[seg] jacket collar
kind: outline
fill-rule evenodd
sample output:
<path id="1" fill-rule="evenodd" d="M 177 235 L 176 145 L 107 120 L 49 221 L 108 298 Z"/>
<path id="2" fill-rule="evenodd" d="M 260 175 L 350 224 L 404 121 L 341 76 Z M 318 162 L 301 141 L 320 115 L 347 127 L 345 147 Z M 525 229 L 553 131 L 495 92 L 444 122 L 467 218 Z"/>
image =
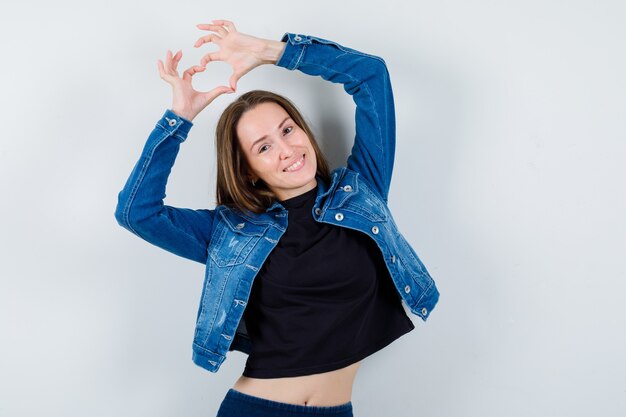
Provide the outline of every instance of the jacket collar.
<path id="1" fill-rule="evenodd" d="M 314 207 L 319 207 L 320 203 L 336 186 L 338 182 L 342 179 L 345 173 L 346 167 L 339 167 L 331 172 L 331 184 L 326 184 L 318 175 L 317 178 L 318 190 Z M 274 211 L 280 211 L 285 210 L 284 206 L 280 202 L 276 200 L 267 210 L 266 208 L 266 213 Z"/>

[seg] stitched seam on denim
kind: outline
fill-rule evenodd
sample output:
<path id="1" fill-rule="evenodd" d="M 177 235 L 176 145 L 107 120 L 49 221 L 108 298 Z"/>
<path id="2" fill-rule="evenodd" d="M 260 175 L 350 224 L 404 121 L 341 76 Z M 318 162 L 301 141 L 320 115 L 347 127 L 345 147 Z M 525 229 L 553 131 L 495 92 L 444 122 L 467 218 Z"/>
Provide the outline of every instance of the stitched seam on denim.
<path id="1" fill-rule="evenodd" d="M 416 302 L 416 306 L 420 303 L 425 296 L 430 290 L 432 287 L 434 283 L 434 282 L 431 277 L 430 284 L 425 290 L 424 290 L 419 298 Z"/>
<path id="2" fill-rule="evenodd" d="M 382 143 L 383 143 L 382 127 L 381 126 L 380 117 L 376 109 L 376 103 L 374 99 L 370 89 L 367 84 L 363 81 L 353 77 L 350 74 L 332 69 L 320 64 L 315 64 L 313 63 L 309 65 L 320 67 L 328 71 L 337 74 L 341 74 L 345 76 L 353 81 L 357 81 L 364 86 L 367 91 L 367 96 L 373 105 L 373 113 L 375 116 L 377 123 L 378 135 L 380 144 L 375 144 L 376 148 L 382 153 L 383 149 Z M 385 165 L 384 159 L 381 162 L 383 174 L 384 177 L 387 178 L 387 168 Z M 346 52 L 343 54 L 348 54 L 352 52 Z M 358 55 L 364 55 L 362 54 L 355 54 Z"/>
<path id="3" fill-rule="evenodd" d="M 380 216 L 376 217 L 375 215 L 368 215 L 369 212 L 366 210 L 361 210 L 353 208 L 349 206 L 345 205 L 340 207 L 335 210 L 340 211 L 344 211 L 352 213 L 358 215 L 367 219 L 373 222 L 384 223 L 386 219 L 386 217 L 382 217 Z"/>
<path id="4" fill-rule="evenodd" d="M 221 238 L 223 236 L 229 235 L 229 225 L 223 226 L 224 230 L 214 248 L 209 255 L 219 268 L 224 268 L 235 267 L 243 264 L 245 258 L 239 262 L 236 261 L 245 253 L 245 249 L 249 246 L 251 241 L 257 236 L 242 234 L 239 236 L 246 236 L 237 242 L 238 250 L 232 251 L 232 255 L 230 257 L 220 256 L 220 246 L 217 245 L 220 244 L 226 239 Z M 252 250 L 251 248 L 245 256 L 246 258 Z M 225 263 L 224 265 L 220 265 L 220 262 Z M 232 240 L 234 237 L 231 237 L 231 242 Z M 245 243 L 238 243 L 243 241 Z M 260 238 L 255 240 L 260 240 Z"/>
<path id="5" fill-rule="evenodd" d="M 296 61 L 292 69 L 294 70 L 298 68 L 302 59 L 303 56 L 306 50 L 308 45 L 304 44 L 303 44 L 299 55 L 295 58 L 295 62 Z"/>
<path id="6" fill-rule="evenodd" d="M 242 285 L 243 285 L 245 278 L 244 279 L 243 277 L 238 280 L 237 285 L 235 289 L 234 294 L 238 294 Z M 248 264 L 244 265 L 249 268 L 255 272 L 255 277 L 258 272 L 260 268 L 258 268 Z M 234 337 L 237 333 L 238 325 L 236 327 L 235 325 L 232 334 Z M 237 303 L 237 307 L 239 304 L 240 300 L 236 299 L 235 300 Z M 241 314 L 240 321 L 243 316 L 243 311 Z M 255 245 L 256 246 L 260 240 L 260 238 Z M 249 281 L 253 281 L 253 276 Z M 242 304 L 245 305 L 245 302 L 241 301 Z M 232 304 L 230 308 L 229 310 L 232 310 Z"/>
<path id="7" fill-rule="evenodd" d="M 335 46 L 340 50 L 346 53 L 357 55 L 361 56 L 375 59 L 381 62 L 386 65 L 384 59 L 378 56 L 365 53 L 342 45 L 338 43 L 320 38 L 314 36 L 310 36 L 310 39 L 316 41 L 316 43 L 323 45 L 331 45 Z"/>
<path id="8" fill-rule="evenodd" d="M 199 323 L 201 322 L 201 319 L 204 315 L 204 309 L 205 311 L 203 300 L 205 299 L 208 288 L 211 282 L 212 268 L 207 267 L 202 289 L 199 308 L 197 322 L 195 328 L 193 339 L 194 342 L 199 339 L 200 329 Z M 207 255 L 207 262 L 211 262 L 208 253 Z"/>
<path id="9" fill-rule="evenodd" d="M 222 305 L 224 290 L 228 281 L 230 275 L 232 271 L 235 267 L 229 267 L 229 269 L 224 275 L 223 283 L 219 289 L 219 297 L 213 300 L 213 302 L 217 303 L 217 307 L 219 307 L 215 309 L 215 315 L 211 319 L 210 326 L 207 326 L 208 330 L 205 338 L 202 342 L 202 346 L 206 346 L 214 329 L 215 320 L 220 309 L 219 306 Z M 219 347 L 219 341 L 218 344 Z"/>
<path id="10" fill-rule="evenodd" d="M 193 343 L 192 348 L 194 347 L 198 350 L 199 350 L 201 354 L 211 354 L 217 356 L 221 359 L 225 358 L 224 357 L 224 355 L 222 355 L 204 347 L 201 345 L 197 343 Z M 198 352 L 196 350 L 196 353 L 198 353 Z"/>
<path id="11" fill-rule="evenodd" d="M 373 193 L 374 193 L 376 197 L 381 199 L 384 203 L 384 204 L 388 209 L 388 199 L 387 199 L 380 195 L 380 194 L 372 182 L 368 179 L 357 172 L 358 175 L 361 175 L 362 178 L 358 178 L 360 182 L 361 180 L 368 189 L 368 192 Z"/>
<path id="12" fill-rule="evenodd" d="M 206 310 L 205 306 L 204 301 L 210 289 L 208 288 L 210 285 L 212 276 L 214 273 L 213 269 L 209 265 L 208 270 L 208 274 L 206 278 L 204 283 L 202 297 L 200 301 L 200 311 L 198 317 L 196 327 L 197 325 L 197 330 L 199 330 L 198 328 L 203 319 L 206 314 Z M 199 339 L 199 331 L 195 332 L 194 339 Z M 207 262 L 211 262 L 209 254 L 207 257 Z M 207 325 L 207 334 L 211 332 Z M 209 293 L 208 297 L 210 297 Z"/>
<path id="13" fill-rule="evenodd" d="M 241 212 L 230 209 L 232 208 L 226 207 L 225 211 L 232 213 L 237 216 L 242 218 L 247 221 L 258 226 L 268 226 L 272 223 L 269 221 L 260 221 L 249 216 Z M 224 216 L 226 216 L 227 217 L 225 213 Z"/>
<path id="14" fill-rule="evenodd" d="M 144 239 L 132 226 L 130 223 L 130 210 L 131 206 L 134 201 L 138 189 L 145 176 L 146 171 L 152 160 L 153 155 L 154 151 L 158 145 L 164 141 L 170 134 L 167 130 L 162 127 L 158 122 L 157 126 L 164 130 L 165 135 L 156 142 L 148 152 L 147 155 L 146 160 L 143 165 L 137 179 L 132 188 L 126 204 L 123 210 L 123 217 L 126 224 L 132 232 L 143 239 Z"/>
<path id="15" fill-rule="evenodd" d="M 376 109 L 375 101 L 372 93 L 369 87 L 366 83 L 363 83 L 367 92 L 369 98 L 373 105 L 373 112 L 376 117 L 377 122 L 378 134 L 380 142 L 377 146 L 382 154 L 383 148 L 382 144 L 383 142 L 382 127 L 381 129 L 382 124 L 380 121 L 380 117 Z M 383 159 L 382 166 L 383 174 L 386 179 L 387 176 L 387 169 Z"/>
<path id="16" fill-rule="evenodd" d="M 219 256 L 219 251 L 220 245 L 225 239 L 228 232 L 228 225 L 221 225 L 221 220 L 218 220 L 218 223 L 214 229 L 213 233 L 211 235 L 211 241 L 209 245 L 213 244 L 213 247 L 208 256 L 207 262 L 210 259 L 215 263 L 218 268 L 224 268 L 229 267 L 235 265 L 220 265 L 219 261 L 221 260 Z M 214 236 L 219 228 L 223 230 L 216 236 Z"/>
<path id="17" fill-rule="evenodd" d="M 285 231 L 286 229 L 287 228 L 283 227 L 277 223 L 272 223 L 270 226 L 275 228 L 281 231 Z"/>

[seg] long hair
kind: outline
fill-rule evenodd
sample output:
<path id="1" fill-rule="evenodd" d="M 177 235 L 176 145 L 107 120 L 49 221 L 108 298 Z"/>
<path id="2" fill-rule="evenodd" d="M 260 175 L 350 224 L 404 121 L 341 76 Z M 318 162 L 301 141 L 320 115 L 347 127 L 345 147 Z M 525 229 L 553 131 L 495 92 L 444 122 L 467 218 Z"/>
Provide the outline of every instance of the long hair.
<path id="1" fill-rule="evenodd" d="M 217 204 L 229 206 L 258 213 L 264 212 L 278 198 L 260 178 L 254 187 L 249 180 L 249 167 L 238 138 L 236 128 L 242 115 L 259 104 L 267 102 L 272 102 L 281 106 L 295 122 L 307 135 L 315 152 L 317 166 L 316 175 L 326 182 L 330 180 L 329 168 L 325 157 L 318 145 L 310 128 L 299 111 L 291 101 L 284 97 L 273 92 L 261 90 L 253 90 L 242 95 L 225 109 L 218 122 L 216 130 L 217 178 L 216 194 Z"/>

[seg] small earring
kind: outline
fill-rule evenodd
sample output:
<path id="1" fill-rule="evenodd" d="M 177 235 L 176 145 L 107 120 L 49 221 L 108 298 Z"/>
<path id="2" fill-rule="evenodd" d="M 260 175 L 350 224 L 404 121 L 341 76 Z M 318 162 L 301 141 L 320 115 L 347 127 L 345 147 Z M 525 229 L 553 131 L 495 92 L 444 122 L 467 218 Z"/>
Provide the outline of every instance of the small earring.
<path id="1" fill-rule="evenodd" d="M 252 186 L 255 187 L 256 185 L 256 180 L 252 179 L 251 180 Z"/>

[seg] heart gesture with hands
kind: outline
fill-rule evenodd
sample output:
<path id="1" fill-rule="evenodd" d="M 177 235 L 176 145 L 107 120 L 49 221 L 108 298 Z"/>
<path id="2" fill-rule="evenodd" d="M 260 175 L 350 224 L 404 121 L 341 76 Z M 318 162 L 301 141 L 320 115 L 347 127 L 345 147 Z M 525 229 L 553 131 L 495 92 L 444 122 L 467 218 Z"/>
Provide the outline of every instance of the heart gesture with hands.
<path id="1" fill-rule="evenodd" d="M 238 31 L 232 22 L 225 20 L 214 20 L 212 24 L 200 24 L 196 26 L 200 29 L 210 31 L 214 33 L 199 38 L 193 47 L 199 47 L 204 44 L 210 42 L 215 44 L 219 47 L 219 51 L 206 54 L 202 59 L 201 63 L 204 65 L 211 61 L 222 61 L 227 63 L 233 68 L 233 73 L 229 80 L 231 89 L 236 90 L 237 81 L 244 75 L 256 67 L 263 64 L 268 64 L 276 62 L 275 55 L 272 55 L 269 50 L 273 42 L 267 40 L 244 34 Z"/>
<path id="2" fill-rule="evenodd" d="M 176 68 L 182 56 L 182 51 L 178 51 L 174 56 L 169 50 L 164 64 L 158 59 L 158 65 L 161 78 L 173 86 L 174 94 L 172 111 L 190 121 L 218 96 L 225 93 L 233 93 L 236 89 L 238 80 L 244 75 L 253 69 L 263 64 L 272 64 L 277 62 L 286 46 L 283 42 L 268 40 L 259 38 L 239 32 L 231 21 L 223 20 L 213 20 L 211 24 L 198 24 L 197 28 L 209 31 L 214 33 L 199 38 L 193 46 L 197 48 L 206 43 L 212 43 L 218 46 L 219 50 L 205 55 L 201 61 L 201 65 L 195 65 L 184 71 L 182 80 L 179 76 Z M 198 92 L 193 88 L 191 83 L 193 75 L 206 69 L 207 64 L 215 61 L 222 61 L 228 63 L 233 71 L 229 81 L 230 86 L 219 86 L 207 92 Z"/>

